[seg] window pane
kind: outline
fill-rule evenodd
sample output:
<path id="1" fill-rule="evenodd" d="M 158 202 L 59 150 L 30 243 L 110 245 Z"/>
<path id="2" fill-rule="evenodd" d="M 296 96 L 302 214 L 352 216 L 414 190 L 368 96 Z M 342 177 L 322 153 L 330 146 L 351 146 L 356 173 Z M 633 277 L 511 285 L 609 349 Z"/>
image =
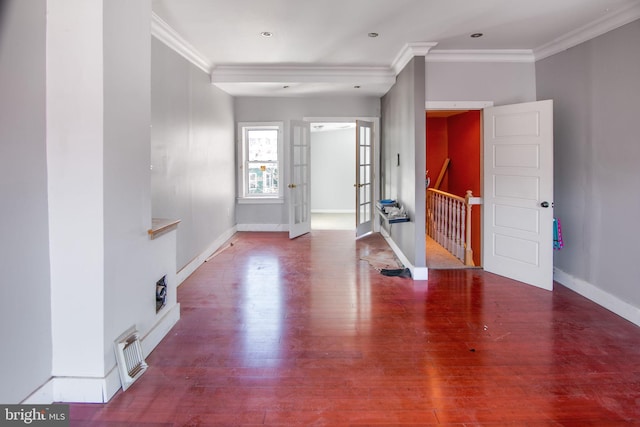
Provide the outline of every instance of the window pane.
<path id="1" fill-rule="evenodd" d="M 248 187 L 246 192 L 250 195 L 277 195 L 279 191 L 279 171 L 276 163 L 270 162 L 249 162 L 247 166 Z"/>
<path id="2" fill-rule="evenodd" d="M 247 137 L 248 141 L 247 146 L 247 154 L 249 162 L 256 161 L 277 161 L 278 155 L 278 130 L 261 129 L 253 130 L 247 130 Z"/>

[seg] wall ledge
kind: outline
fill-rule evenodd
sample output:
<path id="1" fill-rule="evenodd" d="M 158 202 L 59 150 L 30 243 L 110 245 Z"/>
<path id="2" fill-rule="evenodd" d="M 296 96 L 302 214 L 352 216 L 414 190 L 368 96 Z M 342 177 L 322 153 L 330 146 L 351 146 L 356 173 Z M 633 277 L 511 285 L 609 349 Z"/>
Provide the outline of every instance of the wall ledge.
<path id="1" fill-rule="evenodd" d="M 158 237 L 171 231 L 176 229 L 181 220 L 177 220 L 161 218 L 152 218 L 152 228 L 147 231 L 151 240 L 152 240 Z"/>

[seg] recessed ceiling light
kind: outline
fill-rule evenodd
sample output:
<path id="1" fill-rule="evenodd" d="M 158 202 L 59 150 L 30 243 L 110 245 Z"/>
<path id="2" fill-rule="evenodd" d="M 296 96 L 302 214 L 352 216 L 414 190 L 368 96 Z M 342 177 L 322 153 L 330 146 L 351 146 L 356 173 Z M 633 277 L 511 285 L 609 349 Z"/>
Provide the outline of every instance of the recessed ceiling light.
<path id="1" fill-rule="evenodd" d="M 479 38 L 483 36 L 483 33 L 474 33 L 469 36 L 472 38 Z"/>
<path id="2" fill-rule="evenodd" d="M 370 32 L 369 34 L 368 32 L 368 37 L 373 38 L 375 38 L 379 36 L 379 33 L 375 32 Z"/>
<path id="3" fill-rule="evenodd" d="M 264 31 L 260 33 L 261 36 L 265 37 L 269 38 L 267 37 L 272 37 L 273 35 L 273 33 L 268 31 Z"/>

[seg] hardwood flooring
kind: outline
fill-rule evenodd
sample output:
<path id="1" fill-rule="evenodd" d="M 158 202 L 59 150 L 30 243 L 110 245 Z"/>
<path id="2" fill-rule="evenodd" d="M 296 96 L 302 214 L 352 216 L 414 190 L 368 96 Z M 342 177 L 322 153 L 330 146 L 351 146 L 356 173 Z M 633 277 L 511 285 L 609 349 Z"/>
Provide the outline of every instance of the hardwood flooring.
<path id="1" fill-rule="evenodd" d="M 559 285 L 551 293 L 475 269 L 430 271 L 429 282 L 383 276 L 359 258 L 387 246 L 378 234 L 356 241 L 350 231 L 315 231 L 290 242 L 285 233 L 237 233 L 234 244 L 198 269 L 177 291 L 182 313 L 181 321 L 146 359 L 150 366 L 147 372 L 125 392 L 119 391 L 108 404 L 71 404 L 71 426 L 183 426 L 214 425 L 237 426 L 400 426 L 605 426 L 640 425 L 640 328 Z"/>

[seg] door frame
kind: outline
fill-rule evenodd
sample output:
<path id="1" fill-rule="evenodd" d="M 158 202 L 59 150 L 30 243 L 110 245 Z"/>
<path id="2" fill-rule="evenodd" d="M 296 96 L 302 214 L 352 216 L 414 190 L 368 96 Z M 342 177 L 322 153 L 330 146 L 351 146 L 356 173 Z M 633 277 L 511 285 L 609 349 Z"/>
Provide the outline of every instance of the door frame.
<path id="1" fill-rule="evenodd" d="M 480 157 L 479 161 L 480 173 L 480 189 L 484 188 L 484 142 L 483 119 L 483 112 L 485 108 L 492 107 L 494 106 L 494 101 L 427 101 L 425 104 L 425 114 L 429 111 L 436 111 L 475 110 L 481 112 L 480 121 Z M 482 221 L 480 224 L 480 247 L 483 247 L 484 234 Z M 482 218 L 484 218 L 485 212 L 485 207 L 483 203 L 479 207 Z M 481 268 L 484 263 L 481 258 Z M 482 257 L 484 257 L 484 253 L 482 252 Z"/>
<path id="2" fill-rule="evenodd" d="M 379 179 L 380 163 L 380 117 L 360 116 L 336 117 L 308 117 L 304 116 L 302 120 L 306 122 L 315 123 L 354 123 L 359 120 L 373 123 L 373 144 L 374 142 L 373 177 L 372 184 L 374 189 L 373 196 L 374 201 L 380 199 L 380 183 Z M 373 232 L 380 232 L 380 222 L 373 220 Z M 355 173 L 357 173 L 357 165 L 354 165 L 354 184 L 355 182 Z M 354 145 L 355 143 L 355 134 L 354 136 Z M 355 202 L 355 193 L 354 195 L 354 204 Z M 355 230 L 355 223 L 354 225 L 354 232 Z"/>

